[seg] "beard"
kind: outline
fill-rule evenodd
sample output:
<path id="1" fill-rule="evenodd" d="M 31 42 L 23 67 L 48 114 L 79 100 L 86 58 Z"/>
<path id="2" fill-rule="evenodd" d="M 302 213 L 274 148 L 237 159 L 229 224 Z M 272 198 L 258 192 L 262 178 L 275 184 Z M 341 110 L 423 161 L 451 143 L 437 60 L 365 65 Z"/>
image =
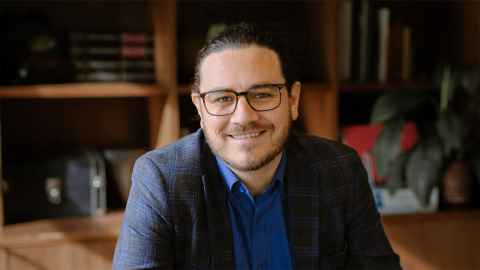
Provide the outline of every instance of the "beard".
<path id="1" fill-rule="evenodd" d="M 279 137 L 274 141 L 268 147 L 262 146 L 262 148 L 265 147 L 266 151 L 260 154 L 255 153 L 255 149 L 249 148 L 246 151 L 252 152 L 249 158 L 240 162 L 234 160 L 228 156 L 228 151 L 215 143 L 215 135 L 210 133 L 209 129 L 205 129 L 202 122 L 202 127 L 206 140 L 212 152 L 219 157 L 233 169 L 240 171 L 254 171 L 262 168 L 274 160 L 284 149 L 289 136 L 291 124 L 290 116 L 286 126 L 280 127 L 279 133 Z M 244 132 L 249 130 L 253 130 L 259 128 L 261 129 L 266 126 L 253 123 L 246 126 L 237 126 L 229 130 L 229 132 Z M 269 125 L 268 129 L 273 129 Z"/>

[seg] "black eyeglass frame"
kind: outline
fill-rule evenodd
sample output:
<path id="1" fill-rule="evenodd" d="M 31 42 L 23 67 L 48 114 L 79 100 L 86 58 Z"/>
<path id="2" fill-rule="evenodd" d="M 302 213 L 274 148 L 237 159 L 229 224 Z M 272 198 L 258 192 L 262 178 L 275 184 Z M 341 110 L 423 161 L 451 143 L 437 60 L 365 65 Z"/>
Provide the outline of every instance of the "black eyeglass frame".
<path id="1" fill-rule="evenodd" d="M 213 116 L 226 116 L 231 115 L 235 112 L 238 105 L 239 97 L 244 95 L 248 104 L 254 111 L 261 112 L 269 111 L 277 109 L 280 105 L 282 101 L 281 95 L 281 91 L 283 88 L 287 89 L 287 94 L 290 95 L 290 91 L 285 83 L 280 84 L 266 84 L 254 85 L 253 87 L 249 88 L 245 91 L 241 92 L 237 92 L 231 89 L 222 89 L 209 91 L 202 93 L 194 93 L 194 95 L 200 97 L 202 100 L 207 113 Z M 263 110 L 256 109 L 250 102 L 247 96 L 250 91 L 259 88 L 263 87 L 276 87 L 280 97 L 277 105 L 272 108 Z M 205 96 L 216 92 L 225 92 L 232 93 L 236 96 L 236 100 L 235 105 L 232 112 L 224 114 L 214 114 L 209 111 L 207 105 L 205 101 Z"/>

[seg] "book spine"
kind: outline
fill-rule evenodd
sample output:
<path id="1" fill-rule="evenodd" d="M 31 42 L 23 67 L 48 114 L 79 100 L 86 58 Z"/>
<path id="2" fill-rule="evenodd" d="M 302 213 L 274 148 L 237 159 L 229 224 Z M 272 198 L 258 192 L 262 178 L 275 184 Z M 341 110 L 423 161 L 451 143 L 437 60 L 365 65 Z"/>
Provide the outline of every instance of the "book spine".
<path id="1" fill-rule="evenodd" d="M 144 44 L 153 44 L 153 36 L 150 34 L 138 32 L 139 33 L 133 32 L 111 33 L 93 33 L 74 32 L 70 34 L 70 38 L 71 42 L 78 44 L 90 44 L 94 43 L 99 44 L 103 43 L 108 44 L 129 44 L 133 45 L 135 44 L 139 45 Z"/>
<path id="2" fill-rule="evenodd" d="M 153 58 L 153 48 L 149 48 L 137 46 L 108 47 L 82 47 L 74 45 L 71 49 L 72 56 L 77 58 L 86 57 L 97 58 L 95 57 L 106 59 L 104 58 L 117 59 L 127 58 L 130 59 L 136 59 Z"/>
<path id="3" fill-rule="evenodd" d="M 153 82 L 155 79 L 155 75 L 152 73 L 146 73 L 142 72 L 138 73 L 134 72 L 125 72 L 121 71 L 117 72 L 93 71 L 95 72 L 85 72 L 77 74 L 76 77 L 77 81 L 86 82 L 94 81 L 99 82 L 123 81 L 142 82 Z"/>
<path id="4" fill-rule="evenodd" d="M 345 81 L 351 80 L 352 74 L 352 22 L 353 4 L 351 0 L 345 0 L 341 2 L 339 18 L 339 28 L 340 32 L 338 36 L 340 49 L 339 52 L 339 72 L 340 80 Z"/>
<path id="5" fill-rule="evenodd" d="M 112 60 L 98 60 L 80 59 L 78 60 L 74 60 L 74 64 L 76 69 L 81 70 L 123 70 L 121 69 L 130 70 L 128 69 L 137 70 L 154 70 L 154 64 L 153 60 L 134 60 L 130 59 Z"/>
<path id="6" fill-rule="evenodd" d="M 403 81 L 410 81 L 411 79 L 411 73 L 412 59 L 411 52 L 412 48 L 411 35 L 411 28 L 409 27 L 403 27 L 402 30 L 402 48 L 401 77 Z"/>
<path id="7" fill-rule="evenodd" d="M 379 83 L 386 83 L 388 78 L 387 79 L 388 69 L 388 50 L 389 46 L 390 26 L 390 12 L 388 8 L 380 8 L 378 15 L 379 37 L 378 41 L 379 41 L 378 71 L 377 78 Z"/>
<path id="8" fill-rule="evenodd" d="M 359 19 L 360 32 L 359 57 L 359 73 L 358 77 L 360 82 L 363 82 L 367 80 L 369 63 L 368 64 L 369 58 L 369 53 L 368 55 L 369 47 L 369 0 L 364 0 L 361 4 L 361 9 Z"/>

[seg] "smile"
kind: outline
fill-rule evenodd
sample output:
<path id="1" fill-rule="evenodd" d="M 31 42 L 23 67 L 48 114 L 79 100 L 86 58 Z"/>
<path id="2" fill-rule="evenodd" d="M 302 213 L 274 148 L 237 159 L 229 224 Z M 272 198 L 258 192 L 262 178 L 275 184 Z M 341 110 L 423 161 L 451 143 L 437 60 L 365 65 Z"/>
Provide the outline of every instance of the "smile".
<path id="1" fill-rule="evenodd" d="M 255 138 L 259 136 L 264 132 L 262 131 L 260 132 L 255 132 L 245 133 L 241 134 L 229 135 L 230 137 L 236 140 L 243 140 L 248 139 Z"/>

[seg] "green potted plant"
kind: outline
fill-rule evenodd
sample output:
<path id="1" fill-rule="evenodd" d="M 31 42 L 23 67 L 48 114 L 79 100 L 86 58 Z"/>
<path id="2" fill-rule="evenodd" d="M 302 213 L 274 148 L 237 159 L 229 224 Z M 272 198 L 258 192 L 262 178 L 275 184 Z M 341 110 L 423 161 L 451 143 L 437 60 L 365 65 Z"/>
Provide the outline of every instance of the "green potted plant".
<path id="1" fill-rule="evenodd" d="M 413 191 L 422 205 L 427 205 L 432 191 L 438 186 L 445 174 L 455 163 L 465 165 L 475 171 L 478 179 L 480 172 L 479 135 L 475 130 L 476 126 L 475 121 L 480 120 L 479 114 L 480 105 L 479 98 L 480 72 L 452 72 L 449 68 L 445 68 L 442 72 L 439 83 L 436 88 L 440 91 L 426 91 L 401 89 L 388 91 L 376 100 L 370 122 L 384 124 L 373 149 L 378 175 L 388 177 L 385 186 L 393 192 L 400 188 L 408 187 Z M 403 127 L 408 122 L 414 122 L 417 132 L 417 142 L 411 149 L 401 150 L 401 139 Z"/>

